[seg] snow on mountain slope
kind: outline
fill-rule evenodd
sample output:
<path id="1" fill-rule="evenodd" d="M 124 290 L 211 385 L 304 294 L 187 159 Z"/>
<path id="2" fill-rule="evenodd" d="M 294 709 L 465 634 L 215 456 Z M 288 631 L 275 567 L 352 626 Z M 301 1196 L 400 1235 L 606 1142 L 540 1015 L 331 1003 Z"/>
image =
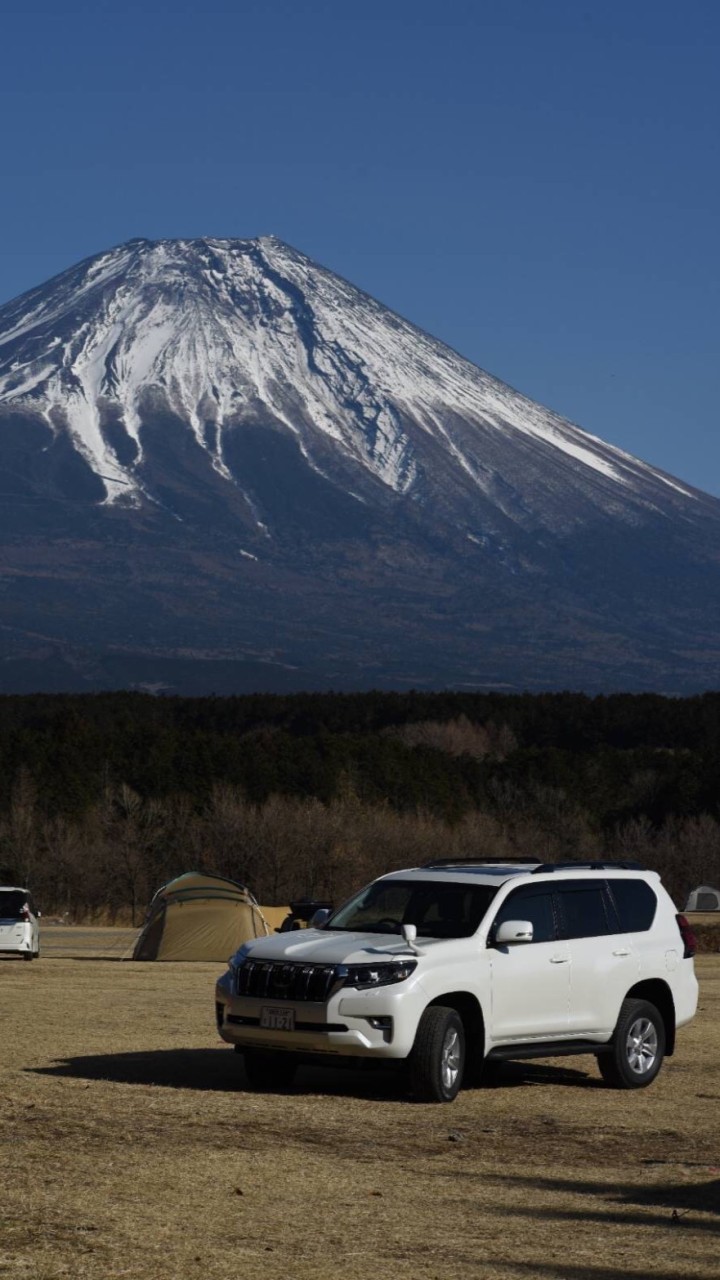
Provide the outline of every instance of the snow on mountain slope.
<path id="1" fill-rule="evenodd" d="M 348 283 L 272 237 L 255 240 L 135 241 L 88 259 L 0 310 L 0 690 L 109 688 L 134 684 L 198 692 L 278 688 L 472 687 L 698 690 L 716 684 L 720 657 L 720 502 L 602 442 L 509 388 Z"/>
<path id="2" fill-rule="evenodd" d="M 429 480 L 447 491 L 459 483 L 468 499 L 474 493 L 512 520 L 527 519 L 528 502 L 539 525 L 567 518 L 569 492 L 580 489 L 585 502 L 602 510 L 661 506 L 670 492 L 692 500 L 694 491 L 581 430 L 504 385 L 366 295 L 271 236 L 254 240 L 134 241 L 86 261 L 0 309 L 0 405 L 41 414 L 55 435 L 67 430 L 75 447 L 105 487 L 107 504 L 136 504 L 154 496 L 143 473 L 143 420 L 158 395 L 192 435 L 217 475 L 242 487 L 242 475 L 232 475 L 226 456 L 227 432 L 264 415 L 294 438 L 308 466 L 325 475 L 333 454 L 346 466 L 398 494 L 423 499 Z M 116 409 L 129 443 L 122 451 L 105 428 L 104 410 Z"/>

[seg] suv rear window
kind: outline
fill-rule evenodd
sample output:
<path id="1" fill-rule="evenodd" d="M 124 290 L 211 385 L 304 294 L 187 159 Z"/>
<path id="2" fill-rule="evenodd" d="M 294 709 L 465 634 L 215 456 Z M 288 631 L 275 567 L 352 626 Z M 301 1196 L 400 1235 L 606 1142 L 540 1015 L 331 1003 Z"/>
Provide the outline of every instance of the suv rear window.
<path id="1" fill-rule="evenodd" d="M 22 908 L 28 901 L 28 895 L 19 890 L 0 890 L 0 920 L 16 921 L 21 919 Z"/>
<path id="2" fill-rule="evenodd" d="M 618 912 L 621 932 L 639 932 L 649 930 L 652 925 L 657 907 L 657 898 L 647 881 L 626 879 L 610 879 L 608 883 Z"/>
<path id="3" fill-rule="evenodd" d="M 562 918 L 561 937 L 568 939 L 602 936 L 615 931 L 614 922 L 612 929 L 609 925 L 604 888 L 601 882 L 584 882 L 558 884 Z"/>

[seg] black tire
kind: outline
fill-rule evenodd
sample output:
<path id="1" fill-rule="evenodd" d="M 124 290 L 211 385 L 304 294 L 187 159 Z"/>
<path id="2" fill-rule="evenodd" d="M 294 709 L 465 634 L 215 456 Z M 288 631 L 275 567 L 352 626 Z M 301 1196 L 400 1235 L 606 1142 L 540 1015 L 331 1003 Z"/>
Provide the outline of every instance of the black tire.
<path id="1" fill-rule="evenodd" d="M 655 1079 L 662 1065 L 665 1052 L 666 1036 L 664 1023 L 661 1015 L 655 1006 L 646 1001 L 638 999 L 626 999 L 622 1004 L 610 1051 L 598 1055 L 598 1064 L 601 1076 L 608 1086 L 618 1089 L 634 1089 L 646 1087 Z"/>
<path id="2" fill-rule="evenodd" d="M 466 1056 L 466 1038 L 462 1020 L 455 1010 L 442 1006 L 431 1006 L 424 1011 L 419 1023 L 413 1048 L 408 1060 L 410 1090 L 416 1101 L 432 1103 L 449 1103 L 455 1099 L 462 1085 Z"/>
<path id="3" fill-rule="evenodd" d="M 26 961 L 32 961 L 35 957 L 34 953 L 30 952 L 23 952 L 23 959 Z"/>
<path id="4" fill-rule="evenodd" d="M 247 1083 L 252 1090 L 262 1092 L 275 1092 L 289 1089 L 293 1082 L 298 1066 L 295 1055 L 288 1053 L 245 1049 L 244 1054 L 244 1067 Z"/>

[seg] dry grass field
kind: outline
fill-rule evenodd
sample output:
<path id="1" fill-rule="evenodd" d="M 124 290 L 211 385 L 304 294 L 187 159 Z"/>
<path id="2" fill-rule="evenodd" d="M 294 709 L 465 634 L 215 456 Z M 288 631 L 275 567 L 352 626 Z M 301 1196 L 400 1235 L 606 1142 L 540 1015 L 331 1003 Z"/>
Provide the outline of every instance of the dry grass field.
<path id="1" fill-rule="evenodd" d="M 116 955 L 126 948 L 111 931 L 71 931 L 59 940 L 47 929 L 44 958 L 36 963 L 0 961 L 0 1128 L 3 1146 L 0 1203 L 0 1277 L 4 1280 L 212 1280 L 273 1274 L 291 1280 L 359 1280 L 381 1274 L 402 1280 L 512 1280 L 716 1279 L 720 1273 L 720 956 L 700 956 L 701 1013 L 679 1038 L 679 1050 L 650 1089 L 633 1095 L 604 1089 L 592 1058 L 505 1065 L 489 1088 L 463 1093 L 451 1107 L 407 1103 L 393 1074 L 303 1069 L 293 1095 L 261 1096 L 245 1091 L 240 1058 L 217 1041 L 213 1023 L 214 965 L 156 965 L 63 955 Z"/>

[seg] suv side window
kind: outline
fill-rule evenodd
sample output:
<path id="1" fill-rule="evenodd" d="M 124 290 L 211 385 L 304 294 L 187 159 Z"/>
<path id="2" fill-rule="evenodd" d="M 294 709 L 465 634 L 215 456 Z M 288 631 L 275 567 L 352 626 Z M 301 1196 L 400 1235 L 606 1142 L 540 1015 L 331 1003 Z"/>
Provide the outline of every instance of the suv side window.
<path id="1" fill-rule="evenodd" d="M 606 896 L 602 881 L 577 881 L 558 884 L 559 896 L 562 917 L 561 926 L 561 937 L 568 939 L 602 936 L 617 931 L 616 921 L 610 922 L 606 908 Z"/>
<path id="2" fill-rule="evenodd" d="M 557 936 L 552 887 L 548 886 L 524 886 L 511 893 L 498 910 L 489 935 L 490 944 L 500 923 L 509 920 L 527 920 L 533 924 L 533 943 L 553 941 Z"/>
<path id="3" fill-rule="evenodd" d="M 650 929 L 655 917 L 657 906 L 657 898 L 651 887 L 645 880 L 611 879 L 608 884 L 618 912 L 621 932 L 642 932 Z"/>

